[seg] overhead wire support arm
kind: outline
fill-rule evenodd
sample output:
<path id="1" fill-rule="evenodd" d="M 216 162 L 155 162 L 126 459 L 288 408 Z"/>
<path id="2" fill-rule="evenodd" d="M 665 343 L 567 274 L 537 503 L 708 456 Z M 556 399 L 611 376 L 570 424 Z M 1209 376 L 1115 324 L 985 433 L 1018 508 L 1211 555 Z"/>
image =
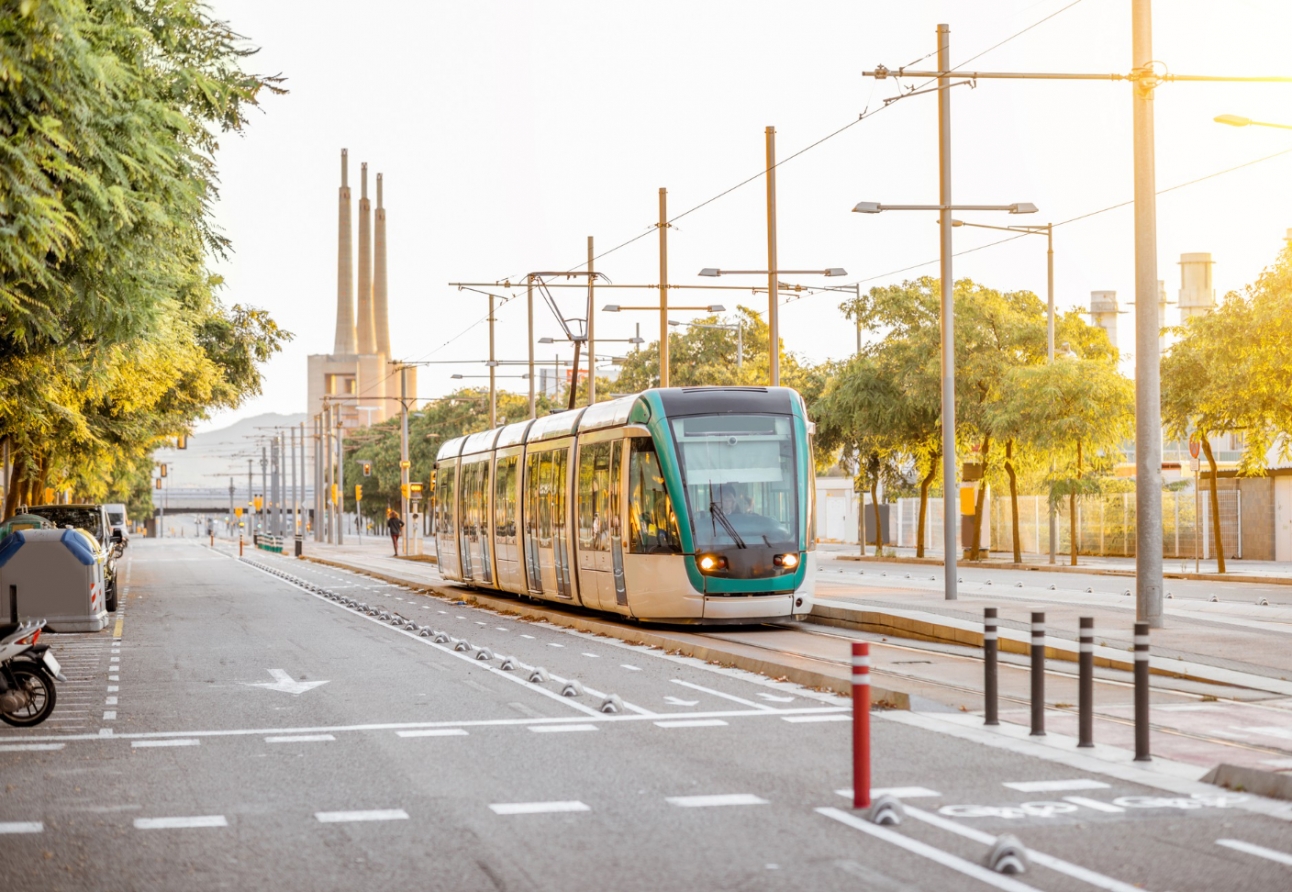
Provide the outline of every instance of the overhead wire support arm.
<path id="1" fill-rule="evenodd" d="M 872 70 L 863 71 L 861 75 L 879 80 L 904 77 L 936 79 L 942 77 L 958 76 L 968 80 L 991 79 L 1030 79 L 1129 82 L 1147 81 L 1153 84 L 1171 82 L 1292 83 L 1292 77 L 1246 77 L 1173 74 L 1153 68 L 1139 69 L 1128 73 L 1003 72 L 950 70 L 942 72 L 934 70 L 891 70 L 881 65 Z M 907 96 L 930 91 L 920 90 L 894 98 L 903 98 Z"/>

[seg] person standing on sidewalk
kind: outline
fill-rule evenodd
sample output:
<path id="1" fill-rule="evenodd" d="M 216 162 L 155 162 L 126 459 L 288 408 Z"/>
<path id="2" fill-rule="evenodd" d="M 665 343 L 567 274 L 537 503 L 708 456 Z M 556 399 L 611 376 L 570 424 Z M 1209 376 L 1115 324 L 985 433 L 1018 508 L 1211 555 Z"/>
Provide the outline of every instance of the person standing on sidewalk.
<path id="1" fill-rule="evenodd" d="M 394 556 L 398 557 L 398 553 L 399 539 L 401 535 L 404 524 L 402 520 L 392 509 L 388 509 L 386 525 L 392 540 L 392 544 L 394 551 Z"/>

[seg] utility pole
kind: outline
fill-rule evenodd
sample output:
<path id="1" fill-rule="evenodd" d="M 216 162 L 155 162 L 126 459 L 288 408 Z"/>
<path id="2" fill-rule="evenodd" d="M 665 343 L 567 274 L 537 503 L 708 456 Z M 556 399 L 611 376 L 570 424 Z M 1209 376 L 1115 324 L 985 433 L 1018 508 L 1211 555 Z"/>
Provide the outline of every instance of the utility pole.
<path id="1" fill-rule="evenodd" d="M 489 330 L 489 360 L 488 364 L 490 397 L 489 408 L 489 430 L 494 429 L 497 425 L 496 419 L 497 413 L 496 361 L 495 352 L 495 297 L 491 292 L 488 296 L 489 308 L 488 316 Z M 406 428 L 407 406 L 403 403 L 406 396 L 404 392 L 406 375 L 404 368 L 401 365 L 401 410 Z M 405 433 L 402 438 L 408 438 Z"/>
<path id="2" fill-rule="evenodd" d="M 313 533 L 315 542 L 322 544 L 324 537 L 323 503 L 324 493 L 324 485 L 322 465 L 322 426 L 323 412 L 314 415 L 313 449 L 314 513 Z"/>
<path id="3" fill-rule="evenodd" d="M 236 522 L 235 501 L 235 487 L 233 478 L 231 475 L 229 485 L 229 521 L 230 535 L 232 535 L 232 525 Z"/>
<path id="4" fill-rule="evenodd" d="M 337 532 L 336 541 L 338 545 L 344 544 L 344 497 L 345 493 L 344 462 L 344 412 L 338 412 L 336 421 L 337 503 Z"/>
<path id="5" fill-rule="evenodd" d="M 291 509 L 292 531 L 293 538 L 298 534 L 299 512 L 297 485 L 296 438 L 296 430 L 294 425 L 289 431 L 291 478 Z"/>
<path id="6" fill-rule="evenodd" d="M 326 540 L 328 544 L 335 544 L 335 527 L 333 515 L 334 507 L 332 498 L 333 490 L 332 434 L 331 429 L 333 408 L 331 402 L 327 401 L 324 406 L 322 422 L 322 458 L 324 470 L 324 511 L 326 530 Z"/>
<path id="7" fill-rule="evenodd" d="M 594 265 L 594 241 L 593 236 L 587 236 L 588 273 L 588 294 L 586 320 L 586 329 L 589 373 L 588 378 L 588 406 L 595 404 L 596 398 L 595 363 L 595 347 L 594 324 L 595 311 L 594 294 L 595 282 Z"/>
<path id="8" fill-rule="evenodd" d="M 669 387 L 669 350 L 667 316 L 668 310 L 668 274 L 667 251 L 667 230 L 669 226 L 667 218 L 667 191 L 662 186 L 659 190 L 659 255 L 660 271 L 659 282 L 660 298 L 659 371 L 659 387 L 664 388 Z"/>
<path id="9" fill-rule="evenodd" d="M 410 469 L 408 423 L 407 366 L 401 365 L 400 370 L 401 435 L 400 454 L 400 486 L 401 500 L 400 519 L 405 525 L 403 539 L 404 556 L 409 555 L 408 534 Z M 492 295 L 491 298 L 491 318 L 492 316 Z M 491 375 L 494 370 L 491 365 Z"/>
<path id="10" fill-rule="evenodd" d="M 954 314 L 954 288 L 952 258 L 952 216 L 950 79 L 945 75 L 949 68 L 949 25 L 940 23 L 937 27 L 939 84 L 938 93 L 939 170 L 941 307 L 942 445 L 944 500 L 943 520 L 944 560 L 944 595 L 946 600 L 957 600 L 956 553 L 959 491 L 956 472 Z"/>
<path id="11" fill-rule="evenodd" d="M 533 274 L 526 276 L 527 282 L 527 309 L 528 331 L 528 371 L 529 393 L 529 416 L 531 420 L 536 418 L 536 394 L 534 347 Z"/>
<path id="12" fill-rule="evenodd" d="M 267 523 L 266 523 L 268 503 L 267 471 L 268 467 L 267 449 L 262 443 L 262 456 L 260 462 L 262 474 L 261 501 L 261 505 L 258 513 L 258 521 L 262 530 L 267 529 Z"/>
<path id="13" fill-rule="evenodd" d="M 768 256 L 768 286 L 769 306 L 768 313 L 770 386 L 779 386 L 779 332 L 778 328 L 779 280 L 776 211 L 775 128 L 769 125 L 765 129 L 766 153 L 766 189 Z"/>

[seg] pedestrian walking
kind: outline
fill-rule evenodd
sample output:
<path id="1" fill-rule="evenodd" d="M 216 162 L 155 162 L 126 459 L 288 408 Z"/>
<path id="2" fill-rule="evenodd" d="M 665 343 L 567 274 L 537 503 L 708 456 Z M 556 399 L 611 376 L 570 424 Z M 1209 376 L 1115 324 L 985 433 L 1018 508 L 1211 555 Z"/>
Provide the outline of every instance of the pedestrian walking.
<path id="1" fill-rule="evenodd" d="M 398 557 L 399 538 L 400 538 L 404 524 L 402 520 L 392 509 L 388 509 L 386 525 L 392 540 L 392 544 L 394 551 L 394 556 Z"/>

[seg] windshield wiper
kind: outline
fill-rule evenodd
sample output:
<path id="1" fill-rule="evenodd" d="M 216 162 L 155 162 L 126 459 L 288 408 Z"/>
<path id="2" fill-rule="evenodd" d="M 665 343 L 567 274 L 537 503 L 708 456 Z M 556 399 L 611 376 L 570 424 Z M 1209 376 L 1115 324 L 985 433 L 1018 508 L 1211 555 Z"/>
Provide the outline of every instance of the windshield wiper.
<path id="1" fill-rule="evenodd" d="M 715 502 L 711 500 L 709 508 L 712 517 L 717 520 L 724 530 L 732 539 L 739 549 L 745 549 L 747 545 L 733 526 L 719 505 Z"/>

